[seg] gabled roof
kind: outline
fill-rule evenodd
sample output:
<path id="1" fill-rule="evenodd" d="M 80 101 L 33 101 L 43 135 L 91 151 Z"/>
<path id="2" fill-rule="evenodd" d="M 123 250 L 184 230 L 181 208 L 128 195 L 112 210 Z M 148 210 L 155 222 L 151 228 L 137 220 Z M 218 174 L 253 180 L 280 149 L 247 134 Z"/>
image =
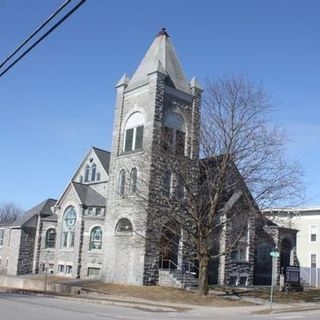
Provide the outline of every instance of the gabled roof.
<path id="1" fill-rule="evenodd" d="M 181 65 L 169 36 L 163 27 L 162 29 L 156 37 L 141 62 L 128 84 L 126 91 L 129 91 L 148 83 L 148 75 L 156 71 L 161 72 L 168 75 L 174 87 L 177 89 L 190 94 L 190 86 L 185 76 Z"/>
<path id="2" fill-rule="evenodd" d="M 56 203 L 58 201 L 54 199 L 47 199 L 36 206 L 32 208 L 22 215 L 15 221 L 12 224 L 12 226 L 22 226 L 34 217 L 39 215 L 42 217 L 47 217 L 54 214 L 53 213 L 51 209 Z"/>
<path id="3" fill-rule="evenodd" d="M 80 164 L 78 168 L 72 178 L 71 181 L 73 181 L 76 177 L 79 172 L 82 168 L 85 162 L 87 161 L 90 154 L 93 151 L 96 155 L 103 168 L 106 172 L 108 174 L 109 174 L 109 170 L 110 158 L 111 153 L 108 151 L 95 147 L 91 146 L 90 150 L 89 151 L 83 159 Z"/>
<path id="4" fill-rule="evenodd" d="M 72 185 L 80 200 L 83 205 L 90 206 L 105 206 L 106 204 L 106 198 L 104 197 L 96 191 L 89 185 L 87 185 L 75 182 L 72 182 Z"/>
<path id="5" fill-rule="evenodd" d="M 97 156 L 101 164 L 107 173 L 109 174 L 110 159 L 111 153 L 108 151 L 101 149 L 100 149 L 96 147 L 92 147 L 92 148 Z"/>

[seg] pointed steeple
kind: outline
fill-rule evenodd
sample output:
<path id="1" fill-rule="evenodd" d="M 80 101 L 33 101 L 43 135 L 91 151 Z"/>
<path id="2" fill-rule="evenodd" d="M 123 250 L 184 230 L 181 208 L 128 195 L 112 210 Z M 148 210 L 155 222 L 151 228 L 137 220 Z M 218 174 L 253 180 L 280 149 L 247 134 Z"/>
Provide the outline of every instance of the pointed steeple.
<path id="1" fill-rule="evenodd" d="M 158 71 L 168 75 L 172 83 L 176 89 L 183 91 L 190 94 L 190 87 L 188 82 L 185 77 L 184 73 L 169 36 L 165 29 L 163 27 L 154 40 L 141 62 L 128 84 L 126 91 L 131 90 L 148 83 L 148 74 Z"/>

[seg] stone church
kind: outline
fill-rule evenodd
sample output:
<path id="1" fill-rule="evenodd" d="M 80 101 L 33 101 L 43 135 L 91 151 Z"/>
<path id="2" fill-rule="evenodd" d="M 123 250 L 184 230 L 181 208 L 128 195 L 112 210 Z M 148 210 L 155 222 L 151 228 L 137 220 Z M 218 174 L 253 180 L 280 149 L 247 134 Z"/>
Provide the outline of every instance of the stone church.
<path id="1" fill-rule="evenodd" d="M 132 77 L 123 75 L 116 86 L 116 100 L 112 138 L 112 148 L 110 152 L 92 146 L 59 199 L 48 199 L 33 208 L 10 225 L 0 225 L 0 273 L 12 275 L 47 272 L 57 275 L 75 278 L 94 278 L 110 282 L 142 285 L 155 284 L 176 285 L 179 281 L 174 273 L 181 269 L 184 262 L 179 256 L 179 252 L 170 257 L 171 270 L 168 271 L 168 261 L 163 264 L 163 258 L 151 239 L 157 237 L 154 233 L 152 211 L 161 211 L 155 198 L 161 198 L 161 193 L 151 197 L 155 192 L 154 184 L 161 183 L 163 177 L 166 190 L 169 194 L 172 188 L 179 190 L 178 183 L 171 173 L 167 174 L 159 156 L 158 142 L 165 131 L 178 157 L 182 155 L 183 160 L 191 164 L 199 159 L 200 110 L 202 89 L 196 79 L 187 80 L 168 34 L 163 28 L 156 37 Z M 281 228 L 274 224 L 267 226 L 253 200 L 248 195 L 246 204 L 252 211 L 250 227 L 240 247 L 231 253 L 221 256 L 218 262 L 210 265 L 209 279 L 211 283 L 245 285 L 270 281 L 270 259 L 268 253 L 275 243 L 280 245 L 283 238 L 290 238 L 291 252 L 295 252 L 295 231 Z M 136 200 L 138 189 L 143 189 L 146 195 L 143 202 Z M 197 272 L 192 272 L 190 268 L 189 281 Z M 199 177 L 191 176 L 195 184 Z"/>

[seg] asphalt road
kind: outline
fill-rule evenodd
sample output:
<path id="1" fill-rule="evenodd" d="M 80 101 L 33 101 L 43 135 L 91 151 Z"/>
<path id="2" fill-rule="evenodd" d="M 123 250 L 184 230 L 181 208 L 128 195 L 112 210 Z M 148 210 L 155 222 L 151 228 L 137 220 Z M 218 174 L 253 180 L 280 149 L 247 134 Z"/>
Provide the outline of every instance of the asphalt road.
<path id="1" fill-rule="evenodd" d="M 74 300 L 64 300 L 60 298 L 45 297 L 28 295 L 23 295 L 4 293 L 0 293 L 0 320 L 88 320 L 92 319 L 96 320 L 121 319 L 137 320 L 146 319 L 158 320 L 165 319 L 180 319 L 186 320 L 190 319 L 213 320 L 295 320 L 303 319 L 306 320 L 320 320 L 320 310 L 303 312 L 262 315 L 252 314 L 252 307 L 222 308 L 206 308 L 202 307 L 184 312 L 153 312 L 132 308 L 128 308 L 112 305 L 90 303 Z"/>

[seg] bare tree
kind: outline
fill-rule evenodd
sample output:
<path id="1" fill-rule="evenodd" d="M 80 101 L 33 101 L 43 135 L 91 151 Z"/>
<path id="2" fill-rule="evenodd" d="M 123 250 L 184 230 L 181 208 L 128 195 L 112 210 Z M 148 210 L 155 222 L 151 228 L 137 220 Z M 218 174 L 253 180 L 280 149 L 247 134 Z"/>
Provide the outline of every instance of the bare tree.
<path id="1" fill-rule="evenodd" d="M 210 260 L 237 253 L 236 249 L 248 247 L 250 243 L 249 231 L 259 209 L 278 204 L 285 205 L 292 205 L 293 201 L 301 200 L 302 192 L 301 171 L 298 164 L 289 160 L 285 155 L 286 136 L 278 126 L 273 126 L 270 117 L 272 106 L 262 87 L 241 78 L 231 77 L 208 82 L 202 106 L 200 149 L 200 158 L 186 157 L 183 151 L 191 147 L 185 144 L 184 135 L 176 133 L 173 140 L 171 129 L 164 126 L 160 129 L 161 137 L 153 148 L 153 166 L 150 180 L 144 180 L 140 177 L 139 183 L 142 188 L 137 190 L 138 197 L 134 197 L 134 201 L 140 201 L 148 211 L 148 231 L 145 236 L 159 245 L 160 254 L 167 255 L 182 248 L 181 253 L 185 261 L 197 261 L 199 269 L 199 294 L 204 295 L 208 294 L 208 273 Z M 160 233 L 159 238 L 155 237 L 154 229 Z M 149 190 L 147 195 L 139 190 Z"/>
<path id="2" fill-rule="evenodd" d="M 9 223 L 15 221 L 17 218 L 18 217 L 23 214 L 23 210 L 18 205 L 13 202 L 4 202 L 0 204 L 0 222 L 3 223 Z"/>

